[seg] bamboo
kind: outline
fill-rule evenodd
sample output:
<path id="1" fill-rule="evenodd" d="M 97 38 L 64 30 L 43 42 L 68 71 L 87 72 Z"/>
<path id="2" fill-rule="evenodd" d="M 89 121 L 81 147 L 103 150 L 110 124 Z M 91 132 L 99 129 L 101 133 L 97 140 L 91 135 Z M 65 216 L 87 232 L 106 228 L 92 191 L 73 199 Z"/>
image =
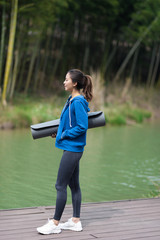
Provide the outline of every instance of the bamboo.
<path id="1" fill-rule="evenodd" d="M 18 68 L 17 70 L 19 58 L 19 53 L 17 49 L 15 52 L 15 62 L 13 71 L 13 75 L 11 85 L 10 95 L 10 99 L 14 98 L 13 97 L 15 86 L 16 82 L 17 72 Z"/>
<path id="2" fill-rule="evenodd" d="M 89 43 L 90 35 L 89 27 L 86 23 L 85 30 L 85 46 L 86 44 L 85 49 L 83 61 L 83 71 L 85 72 L 87 68 L 88 58 L 89 60 L 90 47 Z"/>
<path id="3" fill-rule="evenodd" d="M 2 105 L 5 106 L 6 106 L 7 102 L 6 101 L 6 94 L 7 88 L 9 77 L 9 75 L 11 67 L 13 51 L 14 44 L 15 38 L 16 25 L 17 21 L 18 4 L 18 0 L 12 0 L 12 9 L 10 25 L 10 30 L 9 39 L 8 50 L 6 64 L 4 79 L 4 85 L 2 95 Z"/>
<path id="4" fill-rule="evenodd" d="M 113 80 L 114 82 L 118 82 L 117 81 L 125 68 L 129 61 L 132 56 L 140 44 L 144 38 L 152 28 L 153 26 L 157 21 L 159 17 L 158 15 L 151 23 L 141 36 L 135 43 L 131 49 L 122 63 L 114 79 Z"/>
<path id="5" fill-rule="evenodd" d="M 26 55 L 28 54 L 24 53 L 23 54 L 21 58 L 24 60 L 21 62 L 19 75 L 18 82 L 18 83 L 16 87 L 17 91 L 21 91 L 23 83 L 23 79 L 25 70 L 25 66 L 26 66 L 27 59 Z"/>
<path id="6" fill-rule="evenodd" d="M 155 65 L 153 72 L 152 78 L 151 81 L 151 87 L 155 86 L 154 85 L 157 73 L 160 60 L 160 44 L 158 48 L 157 55 Z"/>
<path id="7" fill-rule="evenodd" d="M 104 76 L 105 76 L 109 67 L 111 63 L 114 58 L 118 48 L 118 42 L 116 42 L 116 44 L 113 48 L 113 49 L 108 57 L 106 64 L 104 68 Z"/>
<path id="8" fill-rule="evenodd" d="M 44 58 L 42 60 L 42 65 L 43 63 L 42 70 L 42 71 L 40 75 L 39 83 L 39 87 L 40 89 L 43 84 L 45 76 L 45 74 L 47 66 L 49 55 L 50 49 L 49 51 L 51 40 L 52 33 L 50 28 L 49 30 L 48 28 L 47 33 L 47 39 L 45 49 Z M 36 77 L 36 82 L 35 80 L 34 90 L 36 90 L 38 84 L 37 79 L 37 75 Z"/>
<path id="9" fill-rule="evenodd" d="M 112 51 L 111 55 L 109 55 L 109 51 L 112 43 L 113 27 L 111 27 L 110 34 L 107 32 L 105 38 L 106 43 L 105 44 L 103 56 L 102 61 L 102 63 L 100 67 L 101 77 L 105 79 L 105 75 L 110 62 L 114 56 L 115 52 L 116 52 L 116 48 L 114 48 L 113 53 Z"/>
<path id="10" fill-rule="evenodd" d="M 62 42 L 59 52 L 59 56 L 56 57 L 55 63 L 53 68 L 52 75 L 54 77 L 55 74 L 59 64 L 60 60 L 62 56 L 63 50 L 67 40 L 67 38 L 68 32 L 67 34 L 66 32 L 64 37 L 62 37 Z M 53 87 L 52 86 L 53 78 L 51 78 L 50 77 L 49 88 Z"/>
<path id="11" fill-rule="evenodd" d="M 37 91 L 37 87 L 39 78 L 39 75 L 41 75 L 40 68 L 40 57 L 41 59 L 40 53 L 40 49 L 39 49 L 37 57 L 37 60 L 35 66 L 35 71 L 33 79 L 34 83 L 33 87 L 33 91 L 36 92 Z"/>
<path id="12" fill-rule="evenodd" d="M 132 65 L 130 74 L 131 82 L 132 83 L 135 70 L 137 61 L 140 48 L 140 46 L 139 46 L 136 51 L 134 55 Z"/>
<path id="13" fill-rule="evenodd" d="M 17 74 L 19 75 L 18 79 L 16 80 L 18 81 L 16 85 L 16 89 L 18 92 L 22 90 L 24 87 L 23 79 L 24 77 L 26 63 L 28 59 L 27 58 L 28 54 L 27 49 L 27 43 L 28 45 L 27 41 L 23 41 L 23 39 L 27 38 L 24 31 L 24 34 L 20 35 L 20 40 L 19 42 L 21 50 L 20 48 L 19 52 L 19 56 L 20 54 L 19 59 L 18 70 L 19 70 Z M 28 27 L 27 22 L 23 22 L 20 28 L 20 29 L 23 28 L 24 25 L 27 25 Z M 21 41 L 22 39 L 22 43 Z M 21 60 L 22 58 L 22 62 Z"/>
<path id="14" fill-rule="evenodd" d="M 130 76 L 126 78 L 126 81 L 122 91 L 121 97 L 124 99 L 126 96 L 128 92 L 131 85 L 132 85 L 134 72 L 135 70 L 137 60 L 140 47 L 138 47 L 138 49 L 136 51 L 134 55 L 131 69 Z"/>
<path id="15" fill-rule="evenodd" d="M 147 86 L 148 88 L 150 84 L 153 71 L 154 64 L 156 56 L 157 44 L 154 44 L 154 46 L 152 52 L 151 60 L 149 70 L 147 81 Z"/>
<path id="16" fill-rule="evenodd" d="M 90 43 L 86 42 L 85 53 L 84 52 L 83 65 L 83 71 L 86 71 L 87 67 L 87 65 L 89 57 L 90 49 L 89 44 Z"/>
<path id="17" fill-rule="evenodd" d="M 106 67 L 106 63 L 108 58 L 109 49 L 110 45 L 110 40 L 112 39 L 106 37 L 107 39 L 105 44 L 103 56 L 102 61 L 101 68 L 100 73 L 101 71 L 101 77 L 104 78 L 105 74 Z"/>
<path id="18" fill-rule="evenodd" d="M 5 4 L 3 5 L 2 18 L 2 27 L 1 38 L 1 42 L 0 57 L 0 86 L 2 82 L 2 74 L 3 64 L 4 60 L 3 62 L 4 53 L 4 49 L 5 35 Z"/>
<path id="19" fill-rule="evenodd" d="M 11 65 L 11 70 L 10 70 L 8 84 L 7 85 L 6 96 L 8 96 L 11 88 L 12 76 L 13 62 L 12 60 Z"/>
<path id="20" fill-rule="evenodd" d="M 35 62 L 35 61 L 37 54 L 39 43 L 40 42 L 39 39 L 39 37 L 35 44 L 35 47 L 33 49 L 33 53 L 31 59 L 28 73 L 27 78 L 27 79 L 24 92 L 26 94 L 28 91 L 31 80 L 31 77 L 32 75 Z"/>
<path id="21" fill-rule="evenodd" d="M 15 54 L 14 52 L 15 58 L 13 70 L 12 79 L 9 98 L 12 99 L 14 94 L 15 89 L 17 81 L 17 77 L 20 65 L 20 62 L 22 58 L 22 46 L 23 48 L 22 44 L 21 40 L 22 40 L 24 36 L 23 31 L 23 23 L 21 22 L 19 29 L 19 31 L 17 35 L 16 49 Z"/>

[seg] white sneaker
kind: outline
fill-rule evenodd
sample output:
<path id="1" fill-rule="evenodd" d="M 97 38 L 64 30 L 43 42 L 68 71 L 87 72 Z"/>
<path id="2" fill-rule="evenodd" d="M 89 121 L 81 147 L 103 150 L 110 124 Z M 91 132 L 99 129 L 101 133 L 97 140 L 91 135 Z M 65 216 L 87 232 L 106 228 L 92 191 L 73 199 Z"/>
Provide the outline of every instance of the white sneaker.
<path id="1" fill-rule="evenodd" d="M 60 233 L 61 231 L 59 224 L 57 227 L 54 223 L 53 220 L 49 220 L 48 218 L 48 223 L 47 223 L 41 227 L 37 228 L 37 231 L 42 234 L 47 234 Z"/>
<path id="2" fill-rule="evenodd" d="M 73 222 L 71 217 L 69 220 L 68 218 L 68 221 L 64 223 L 59 224 L 59 226 L 61 229 L 77 231 L 82 231 L 83 230 L 82 227 L 81 221 L 80 221 L 76 223 Z"/>

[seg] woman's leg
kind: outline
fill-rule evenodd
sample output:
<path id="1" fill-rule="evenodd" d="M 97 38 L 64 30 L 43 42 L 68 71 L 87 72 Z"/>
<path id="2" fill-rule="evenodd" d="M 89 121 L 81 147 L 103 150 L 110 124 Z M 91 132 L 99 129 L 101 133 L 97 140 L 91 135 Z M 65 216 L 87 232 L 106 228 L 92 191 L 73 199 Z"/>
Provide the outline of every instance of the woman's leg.
<path id="1" fill-rule="evenodd" d="M 54 220 L 59 221 L 61 217 L 64 210 L 65 205 L 67 200 L 67 186 L 69 183 L 71 178 L 82 155 L 82 153 L 78 153 L 74 152 L 64 151 L 60 164 L 57 179 L 57 181 L 55 186 L 57 190 L 57 194 L 56 207 L 54 216 Z"/>
<path id="2" fill-rule="evenodd" d="M 73 213 L 73 219 L 76 223 L 76 219 L 78 221 L 80 217 L 81 201 L 81 191 L 79 181 L 79 161 L 74 171 L 69 183 L 69 186 L 71 190 L 72 196 Z"/>

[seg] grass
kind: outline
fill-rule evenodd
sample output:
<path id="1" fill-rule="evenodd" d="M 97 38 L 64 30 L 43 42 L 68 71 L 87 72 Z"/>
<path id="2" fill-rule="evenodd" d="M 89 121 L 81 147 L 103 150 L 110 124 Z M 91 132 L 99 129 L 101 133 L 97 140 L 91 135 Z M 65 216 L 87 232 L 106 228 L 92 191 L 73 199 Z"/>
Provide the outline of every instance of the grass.
<path id="1" fill-rule="evenodd" d="M 145 87 L 139 86 L 140 87 L 131 86 L 125 96 L 122 94 L 123 90 L 123 86 L 119 85 L 120 86 L 117 86 L 110 85 L 106 87 L 105 100 L 104 108 L 103 108 L 106 115 L 107 122 L 111 124 L 121 125 L 130 124 L 141 123 L 145 120 L 150 119 L 159 119 L 160 117 L 160 110 L 159 106 L 160 98 L 159 89 L 154 88 L 146 89 Z"/>
<path id="2" fill-rule="evenodd" d="M 119 104 L 121 105 L 113 104 L 107 105 L 104 109 L 104 110 L 106 117 L 107 122 L 113 125 L 121 125 L 137 123 L 141 123 L 145 120 L 143 119 L 147 119 L 151 118 L 152 114 L 152 113 L 144 109 L 136 107 L 135 106 L 131 104 L 126 103 L 124 104 Z"/>
<path id="3" fill-rule="evenodd" d="M 106 118 L 106 122 L 111 125 L 121 125 L 141 123 L 146 119 L 154 119 L 155 111 L 159 118 L 160 114 L 158 111 L 160 98 L 156 90 L 154 90 L 147 92 L 146 89 L 132 87 L 124 99 L 121 95 L 122 89 L 119 87 L 113 89 L 109 87 L 105 88 L 102 92 L 100 86 L 94 94 L 94 99 L 90 105 L 92 111 L 96 111 L 103 110 L 105 114 Z M 14 102 L 9 104 L 4 110 L 0 104 L 0 128 L 17 128 L 28 127 L 32 124 L 48 121 L 59 118 L 63 107 L 65 102 L 68 95 L 64 94 L 56 96 L 55 94 L 52 96 L 48 96 L 42 97 L 38 96 L 27 96 L 19 95 L 15 97 Z M 103 97 L 99 94 L 103 92 Z M 99 100 L 101 96 L 101 101 Z"/>
<path id="4" fill-rule="evenodd" d="M 13 104 L 9 104 L 4 110 L 1 106 L 0 110 L 2 114 L 0 118 L 0 124 L 2 129 L 3 127 L 3 123 L 9 123 L 8 125 L 12 128 L 21 128 L 28 127 L 32 124 L 34 124 L 51 120 L 59 118 L 64 103 L 64 99 L 53 97 L 47 99 L 35 98 L 23 98 L 22 96 L 18 96 L 20 97 L 16 98 L 14 103 Z"/>
<path id="5" fill-rule="evenodd" d="M 153 190 L 146 196 L 143 197 L 154 198 L 159 198 L 160 196 L 160 182 L 158 181 L 152 181 L 149 179 L 148 179 L 153 186 L 154 186 L 154 190 Z"/>
<path id="6" fill-rule="evenodd" d="M 16 104 L 9 105 L 6 109 L 1 109 L 2 115 L 0 118 L 0 125 L 3 125 L 4 122 L 9 122 L 12 128 L 17 128 L 28 127 L 32 124 L 34 124 L 51 120 L 59 118 L 65 100 L 57 98 L 55 99 L 53 98 L 45 100 L 39 99 L 32 99 L 22 101 L 22 98 L 20 101 L 16 101 Z M 106 122 L 112 125 L 124 125 L 130 123 L 132 120 L 132 123 L 142 123 L 144 119 L 151 117 L 151 113 L 148 111 L 126 104 L 120 105 L 107 105 L 103 108 L 106 118 Z"/>

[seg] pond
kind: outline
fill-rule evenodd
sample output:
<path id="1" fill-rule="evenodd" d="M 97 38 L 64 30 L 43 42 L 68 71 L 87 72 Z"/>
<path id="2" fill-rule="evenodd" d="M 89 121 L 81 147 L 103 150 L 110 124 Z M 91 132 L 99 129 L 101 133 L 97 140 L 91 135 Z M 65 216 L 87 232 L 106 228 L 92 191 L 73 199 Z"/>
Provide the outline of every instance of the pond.
<path id="1" fill-rule="evenodd" d="M 160 123 L 145 123 L 141 125 L 116 127 L 108 126 L 99 128 L 89 129 L 87 137 L 87 145 L 80 164 L 80 179 L 82 194 L 82 202 L 95 202 L 117 200 L 131 199 L 153 197 L 159 190 L 157 184 L 160 186 Z M 55 185 L 59 163 L 63 151 L 54 147 L 55 140 L 50 137 L 34 140 L 32 138 L 30 129 L 24 130 L 4 131 L 0 131 L 0 209 L 17 208 L 34 206 L 55 205 L 56 195 Z M 68 198 L 67 203 L 71 203 L 71 198 L 70 191 L 68 188 Z"/>

